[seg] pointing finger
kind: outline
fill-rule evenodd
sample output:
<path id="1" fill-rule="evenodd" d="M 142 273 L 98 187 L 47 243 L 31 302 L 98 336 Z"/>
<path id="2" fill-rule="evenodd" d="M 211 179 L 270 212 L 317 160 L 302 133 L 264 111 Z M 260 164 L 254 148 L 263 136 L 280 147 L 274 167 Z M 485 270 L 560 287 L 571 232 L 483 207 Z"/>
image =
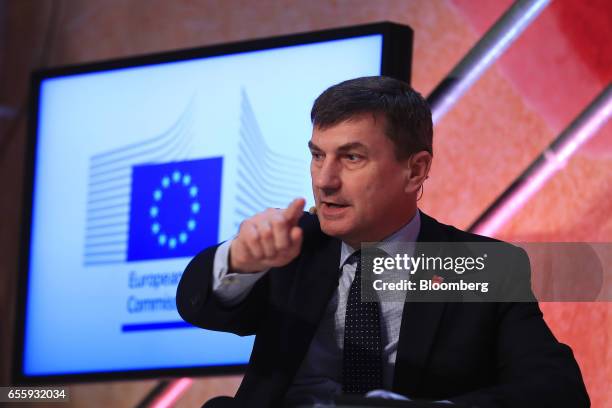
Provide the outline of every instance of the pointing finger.
<path id="1" fill-rule="evenodd" d="M 295 225 L 301 216 L 305 205 L 305 200 L 302 198 L 296 198 L 289 204 L 288 208 L 283 211 L 283 214 L 290 224 Z"/>

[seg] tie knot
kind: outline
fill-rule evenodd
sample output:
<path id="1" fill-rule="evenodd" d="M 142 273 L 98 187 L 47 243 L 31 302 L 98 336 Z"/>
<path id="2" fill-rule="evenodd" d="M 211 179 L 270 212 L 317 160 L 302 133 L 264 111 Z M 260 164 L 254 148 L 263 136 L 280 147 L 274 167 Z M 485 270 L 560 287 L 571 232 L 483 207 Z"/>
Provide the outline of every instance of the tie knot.
<path id="1" fill-rule="evenodd" d="M 361 259 L 361 250 L 358 250 L 354 252 L 347 258 L 346 263 L 350 264 L 357 263 L 355 262 L 359 263 Z"/>
<path id="2" fill-rule="evenodd" d="M 371 246 L 373 247 L 366 247 L 363 253 L 361 249 L 354 252 L 347 258 L 343 265 L 346 264 L 352 264 L 357 263 L 359 266 L 363 261 L 367 265 L 371 264 L 374 258 L 381 257 L 385 258 L 390 256 L 389 254 L 383 250 L 377 247 Z"/>

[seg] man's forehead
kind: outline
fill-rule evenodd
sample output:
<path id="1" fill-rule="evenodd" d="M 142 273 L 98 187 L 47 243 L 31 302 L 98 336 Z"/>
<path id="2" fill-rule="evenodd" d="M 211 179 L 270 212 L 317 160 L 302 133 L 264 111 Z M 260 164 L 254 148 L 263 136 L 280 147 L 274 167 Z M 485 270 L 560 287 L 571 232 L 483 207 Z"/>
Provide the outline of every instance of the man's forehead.
<path id="1" fill-rule="evenodd" d="M 310 148 L 330 149 L 367 147 L 370 145 L 380 142 L 379 138 L 384 137 L 384 123 L 377 119 L 371 114 L 362 114 L 364 115 L 355 116 L 336 124 L 324 127 L 313 126 L 312 137 L 308 144 Z"/>

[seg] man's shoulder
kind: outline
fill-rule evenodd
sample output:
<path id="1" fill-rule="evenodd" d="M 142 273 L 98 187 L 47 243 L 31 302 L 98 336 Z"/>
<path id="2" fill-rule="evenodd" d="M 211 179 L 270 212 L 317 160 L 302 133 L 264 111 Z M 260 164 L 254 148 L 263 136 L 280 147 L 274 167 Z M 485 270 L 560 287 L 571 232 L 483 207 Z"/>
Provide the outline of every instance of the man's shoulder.
<path id="1" fill-rule="evenodd" d="M 515 250 L 520 248 L 507 242 L 497 239 L 477 234 L 460 229 L 452 225 L 445 224 L 428 215 L 421 212 L 421 231 L 420 238 L 425 237 L 424 241 L 433 242 L 453 242 L 476 243 L 494 243 L 499 244 L 498 247 L 509 250 L 513 249 Z"/>
<path id="2" fill-rule="evenodd" d="M 442 224 L 447 229 L 451 239 L 449 240 L 460 242 L 481 242 L 502 243 L 503 241 L 493 238 L 473 233 L 468 231 L 462 230 L 452 225 Z"/>

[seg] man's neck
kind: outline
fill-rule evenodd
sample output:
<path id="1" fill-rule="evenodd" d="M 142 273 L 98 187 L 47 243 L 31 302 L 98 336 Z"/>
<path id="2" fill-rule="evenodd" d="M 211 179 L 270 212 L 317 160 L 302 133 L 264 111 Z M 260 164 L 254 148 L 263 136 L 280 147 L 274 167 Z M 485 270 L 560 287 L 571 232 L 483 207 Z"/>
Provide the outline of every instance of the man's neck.
<path id="1" fill-rule="evenodd" d="M 417 221 L 420 228 L 420 220 L 417 216 L 419 213 L 418 209 L 415 207 L 413 212 L 400 224 L 395 225 L 393 228 L 388 228 L 389 232 L 380 233 L 378 237 L 374 236 L 371 236 L 365 239 L 357 240 L 341 240 L 346 244 L 355 250 L 361 249 L 361 243 L 382 242 L 391 240 L 412 241 L 416 240 L 418 233 L 418 228 L 412 228 Z M 406 233 L 408 228 L 410 233 Z M 414 233 L 413 229 L 416 229 L 416 233 Z"/>
<path id="2" fill-rule="evenodd" d="M 395 254 L 401 252 L 405 252 L 410 246 L 405 244 L 416 241 L 420 231 L 421 225 L 421 217 L 420 212 L 417 211 L 413 218 L 403 226 L 380 242 L 379 248 L 390 254 Z M 347 241 L 343 241 L 341 247 L 341 253 L 340 266 L 357 250 L 361 249 L 361 242 L 355 246 L 350 245 Z M 363 241 L 366 242 L 373 242 L 371 241 Z"/>

